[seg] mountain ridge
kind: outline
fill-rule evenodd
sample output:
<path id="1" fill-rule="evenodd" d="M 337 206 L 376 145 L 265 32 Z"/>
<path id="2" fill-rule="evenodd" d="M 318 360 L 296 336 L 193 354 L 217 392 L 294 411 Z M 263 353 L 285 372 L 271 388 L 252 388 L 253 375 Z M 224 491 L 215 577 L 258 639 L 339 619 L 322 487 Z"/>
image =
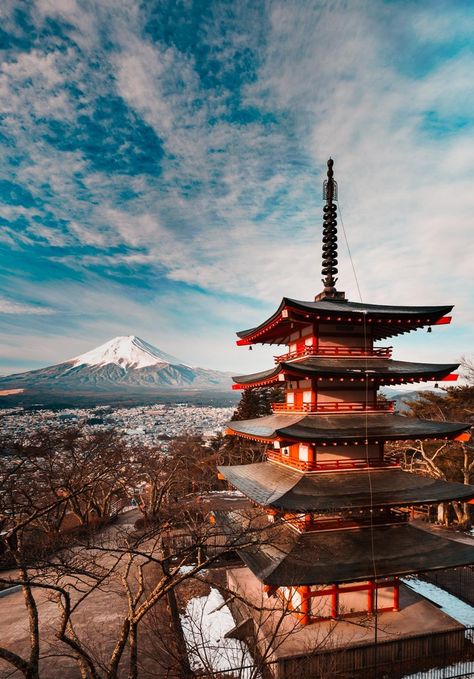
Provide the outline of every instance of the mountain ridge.
<path id="1" fill-rule="evenodd" d="M 81 394 L 87 392 L 93 395 L 118 394 L 125 395 L 129 393 L 158 395 L 164 391 L 178 392 L 182 390 L 203 392 L 219 390 L 223 392 L 230 390 L 231 380 L 230 374 L 215 370 L 190 366 L 179 359 L 161 350 L 135 335 L 116 337 L 85 353 L 63 362 L 42 368 L 0 377 L 0 391 L 21 390 L 15 400 L 22 401 L 19 395 L 40 397 L 63 394 L 72 397 L 74 393 Z"/>

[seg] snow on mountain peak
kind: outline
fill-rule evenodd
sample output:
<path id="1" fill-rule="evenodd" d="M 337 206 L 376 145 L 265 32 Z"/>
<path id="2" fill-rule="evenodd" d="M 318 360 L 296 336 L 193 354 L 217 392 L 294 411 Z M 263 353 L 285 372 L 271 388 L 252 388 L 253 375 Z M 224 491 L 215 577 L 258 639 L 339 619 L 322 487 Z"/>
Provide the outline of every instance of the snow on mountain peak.
<path id="1" fill-rule="evenodd" d="M 159 364 L 168 363 L 176 365 L 184 365 L 181 360 L 160 350 L 136 336 L 131 335 L 127 336 L 118 336 L 94 349 L 72 359 L 75 365 L 104 365 L 112 363 L 120 366 L 125 369 L 130 368 L 143 368 Z"/>

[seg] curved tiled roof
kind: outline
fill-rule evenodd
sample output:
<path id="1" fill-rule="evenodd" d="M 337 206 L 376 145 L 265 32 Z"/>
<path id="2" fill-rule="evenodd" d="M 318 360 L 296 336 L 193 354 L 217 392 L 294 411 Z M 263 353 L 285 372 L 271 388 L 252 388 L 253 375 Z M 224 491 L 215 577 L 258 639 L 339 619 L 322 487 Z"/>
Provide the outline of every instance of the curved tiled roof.
<path id="1" fill-rule="evenodd" d="M 424 420 L 392 414 L 346 414 L 324 415 L 278 414 L 249 420 L 233 421 L 228 424 L 229 432 L 251 438 L 269 440 L 279 439 L 319 443 L 345 443 L 369 441 L 408 440 L 452 438 L 470 428 L 471 424 L 451 422 Z"/>
<path id="2" fill-rule="evenodd" d="M 219 470 L 229 483 L 253 501 L 261 505 L 291 512 L 331 512 L 358 509 L 372 505 L 378 507 L 413 505 L 454 500 L 467 500 L 474 497 L 474 487 L 459 483 L 454 483 L 406 472 L 396 468 L 383 468 L 367 470 L 327 472 L 312 474 L 303 474 L 292 468 L 270 462 L 219 467 Z"/>
<path id="3" fill-rule="evenodd" d="M 255 334 L 277 321 L 283 309 L 289 308 L 308 316 L 308 322 L 312 322 L 320 314 L 326 321 L 330 317 L 346 320 L 350 317 L 357 322 L 362 318 L 380 321 L 380 328 L 377 324 L 373 325 L 373 338 L 384 338 L 404 333 L 421 326 L 434 323 L 443 316 L 452 310 L 453 305 L 433 306 L 401 306 L 366 304 L 355 302 L 327 299 L 319 301 L 305 301 L 284 297 L 275 313 L 258 326 L 237 332 L 238 337 L 242 339 L 252 338 Z M 282 330 L 281 336 L 277 333 L 273 341 L 277 343 L 283 343 L 287 340 L 290 329 Z M 400 319 L 400 326 L 388 326 L 383 324 L 390 318 Z M 417 320 L 421 320 L 420 324 L 407 326 L 408 322 L 412 323 Z M 290 322 L 281 321 L 283 325 L 290 326 Z M 256 341 L 264 341 L 263 338 Z"/>
<path id="4" fill-rule="evenodd" d="M 359 378 L 367 375 L 372 378 L 379 379 L 383 378 L 388 379 L 392 378 L 396 381 L 411 377 L 418 379 L 440 379 L 457 368 L 459 364 L 432 364 L 402 361 L 379 358 L 342 358 L 306 357 L 302 359 L 289 362 L 282 362 L 272 369 L 251 374 L 232 377 L 236 384 L 245 385 L 268 381 L 277 378 L 280 373 L 287 373 L 297 376 L 311 377 L 320 376 L 349 377 Z"/>
<path id="5" fill-rule="evenodd" d="M 379 577 L 395 576 L 472 564 L 474 563 L 474 546 L 455 542 L 419 529 L 407 523 L 402 523 L 350 530 L 317 531 L 299 534 L 285 524 L 261 529 L 256 536 L 257 544 L 238 550 L 243 561 L 258 578 L 266 584 L 278 586 L 290 586 L 353 582 Z M 217 519 L 226 531 L 235 536 L 248 525 L 247 517 L 242 521 L 236 512 L 229 514 L 218 512 Z"/>

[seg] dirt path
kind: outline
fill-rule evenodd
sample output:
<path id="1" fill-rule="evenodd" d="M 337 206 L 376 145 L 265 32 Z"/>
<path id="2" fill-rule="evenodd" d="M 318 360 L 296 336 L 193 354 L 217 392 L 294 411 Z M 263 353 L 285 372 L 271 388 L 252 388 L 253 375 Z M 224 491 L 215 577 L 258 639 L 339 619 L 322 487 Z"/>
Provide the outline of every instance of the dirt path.
<path id="1" fill-rule="evenodd" d="M 105 659 L 112 650 L 126 606 L 124 595 L 120 587 L 111 583 L 106 586 L 99 588 L 89 595 L 73 620 L 77 635 L 88 642 L 96 655 Z M 48 592 L 43 590 L 34 590 L 38 607 L 42 644 L 40 670 L 41 679 L 75 679 L 80 677 L 75 660 L 64 656 L 65 646 L 56 640 L 55 635 L 59 619 L 59 612 L 57 604 Z M 18 591 L 0 598 L 0 644 L 23 656 L 29 652 L 29 632 L 26 611 L 22 592 Z M 112 544 L 118 533 L 130 531 L 139 515 L 138 509 L 121 515 L 115 523 L 105 529 L 102 537 Z M 10 665 L 0 660 L 0 679 L 22 676 L 17 672 L 12 674 Z M 113 556 L 104 555 L 104 564 L 115 561 Z"/>

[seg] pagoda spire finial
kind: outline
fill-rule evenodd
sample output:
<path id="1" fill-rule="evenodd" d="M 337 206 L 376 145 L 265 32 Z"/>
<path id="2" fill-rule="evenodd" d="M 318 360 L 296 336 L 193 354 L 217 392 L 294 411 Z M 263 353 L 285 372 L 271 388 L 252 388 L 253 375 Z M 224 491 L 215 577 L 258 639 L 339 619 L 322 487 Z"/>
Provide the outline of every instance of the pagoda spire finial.
<path id="1" fill-rule="evenodd" d="M 323 209 L 324 215 L 323 232 L 322 261 L 323 267 L 321 273 L 325 277 L 322 281 L 324 285 L 324 291 L 315 297 L 315 301 L 326 298 L 345 299 L 345 293 L 337 291 L 335 285 L 337 281 L 336 275 L 338 272 L 337 266 L 338 262 L 337 257 L 337 206 L 336 204 L 338 188 L 337 183 L 334 179 L 334 173 L 333 169 L 334 161 L 330 157 L 327 162 L 327 178 L 324 182 L 323 187 L 323 197 L 326 202 Z"/>

